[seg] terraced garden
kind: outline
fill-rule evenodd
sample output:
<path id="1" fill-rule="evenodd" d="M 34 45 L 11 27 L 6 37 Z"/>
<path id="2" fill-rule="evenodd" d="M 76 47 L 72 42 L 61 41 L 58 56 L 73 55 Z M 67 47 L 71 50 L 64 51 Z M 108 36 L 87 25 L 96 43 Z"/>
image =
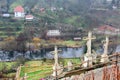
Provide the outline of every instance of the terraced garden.
<path id="1" fill-rule="evenodd" d="M 20 77 L 24 77 L 25 75 L 26 73 L 27 75 L 27 80 L 40 80 L 38 79 L 43 78 L 51 75 L 52 73 L 52 67 L 54 63 L 54 61 L 52 60 L 47 60 L 46 62 L 40 61 L 30 61 L 26 62 L 24 66 L 22 66 L 20 74 Z M 73 65 L 80 64 L 80 59 L 78 58 L 74 59 L 60 59 L 59 61 L 65 66 L 66 66 L 68 61 L 70 60 L 75 64 Z"/>
<path id="2" fill-rule="evenodd" d="M 20 20 L 17 21 L 11 18 L 0 18 L 0 37 L 3 38 L 10 36 L 18 36 L 22 31 L 23 33 L 24 27 L 24 21 L 22 20 L 18 21 Z"/>

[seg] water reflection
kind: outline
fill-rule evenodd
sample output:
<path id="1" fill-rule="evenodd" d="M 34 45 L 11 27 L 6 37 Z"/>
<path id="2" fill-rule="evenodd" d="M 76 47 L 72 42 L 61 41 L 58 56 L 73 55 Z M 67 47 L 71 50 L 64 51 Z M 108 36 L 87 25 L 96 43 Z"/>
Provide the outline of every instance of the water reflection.
<path id="1" fill-rule="evenodd" d="M 54 50 L 54 48 L 52 49 L 42 49 L 38 51 L 33 52 L 35 51 L 26 51 L 25 53 L 21 53 L 17 51 L 13 51 L 9 52 L 5 51 L 0 51 L 0 61 L 13 61 L 20 57 L 21 56 L 22 56 L 27 59 L 41 59 L 45 58 L 49 59 L 53 59 L 53 54 L 51 53 L 50 52 Z M 68 48 L 64 47 L 62 48 L 58 48 L 63 51 L 58 54 L 60 58 L 72 58 L 81 57 L 79 56 L 83 55 L 85 47 L 84 49 L 84 47 L 78 48 Z M 103 49 L 101 48 L 100 48 L 96 50 L 97 55 L 98 54 L 102 54 L 103 53 Z M 120 45 L 118 46 L 117 47 L 115 51 L 116 52 L 120 52 Z"/>
<path id="2" fill-rule="evenodd" d="M 50 50 L 44 49 L 42 49 L 38 51 L 32 52 L 34 51 L 26 51 L 25 53 L 21 53 L 16 51 L 9 52 L 5 51 L 0 51 L 0 61 L 12 61 L 17 59 L 18 58 L 20 57 L 18 56 L 24 56 L 24 58 L 29 59 L 40 59 L 45 58 L 52 59 L 53 57 L 53 53 L 52 55 L 51 51 L 54 50 L 54 48 Z M 65 48 L 58 48 L 63 51 L 58 54 L 60 56 L 58 57 L 65 58 L 71 58 L 80 57 L 83 53 L 84 47 L 78 48 L 69 48 L 63 47 Z"/>

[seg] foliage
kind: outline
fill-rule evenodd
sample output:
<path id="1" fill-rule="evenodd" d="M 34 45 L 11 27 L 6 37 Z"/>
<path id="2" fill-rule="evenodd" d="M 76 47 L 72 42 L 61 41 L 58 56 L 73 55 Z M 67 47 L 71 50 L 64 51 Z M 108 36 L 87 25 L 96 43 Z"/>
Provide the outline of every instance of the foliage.
<path id="1" fill-rule="evenodd" d="M 12 69 L 16 67 L 12 67 L 16 65 L 16 62 L 0 62 L 0 71 L 4 72 L 12 71 L 11 72 L 13 71 L 10 70 L 14 70 L 15 69 Z"/>
<path id="2" fill-rule="evenodd" d="M 41 40 L 37 37 L 34 37 L 33 40 L 34 45 L 36 49 L 40 49 L 39 48 L 40 44 L 39 46 Z"/>
<path id="3" fill-rule="evenodd" d="M 65 23 L 70 24 L 76 27 L 86 27 L 85 24 L 86 26 L 85 22 L 84 18 L 83 18 L 80 16 L 70 16 L 72 17 L 65 18 L 64 21 Z"/>
<path id="4" fill-rule="evenodd" d="M 36 37 L 34 37 L 33 40 L 34 43 L 39 43 L 40 41 L 40 39 Z"/>
<path id="5" fill-rule="evenodd" d="M 24 26 L 23 21 L 17 21 L 11 18 L 0 18 L 0 36 L 4 38 L 5 37 L 9 36 L 13 36 L 14 37 L 19 35 L 19 33 L 23 32 Z"/>
<path id="6" fill-rule="evenodd" d="M 26 37 L 24 33 L 21 33 L 17 38 L 16 41 L 18 46 L 19 45 L 18 47 L 17 45 L 17 50 L 23 52 L 25 52 L 26 48 L 27 35 Z"/>
<path id="7" fill-rule="evenodd" d="M 3 40 L 8 41 L 14 40 L 16 39 L 12 36 L 6 38 Z"/>

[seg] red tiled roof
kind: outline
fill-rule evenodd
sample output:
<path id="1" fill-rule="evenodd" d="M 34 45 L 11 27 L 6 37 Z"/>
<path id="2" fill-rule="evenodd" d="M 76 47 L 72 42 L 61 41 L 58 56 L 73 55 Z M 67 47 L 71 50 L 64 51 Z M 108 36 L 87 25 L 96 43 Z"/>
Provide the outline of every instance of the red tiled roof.
<path id="1" fill-rule="evenodd" d="M 14 12 L 24 12 L 24 8 L 22 6 L 18 6 L 14 8 Z"/>
<path id="2" fill-rule="evenodd" d="M 103 31 L 104 30 L 115 31 L 117 29 L 113 27 L 108 25 L 104 25 L 102 26 L 101 26 L 97 29 Z"/>
<path id="3" fill-rule="evenodd" d="M 26 15 L 26 18 L 33 18 L 33 15 Z"/>
<path id="4" fill-rule="evenodd" d="M 40 8 L 40 10 L 41 12 L 45 11 L 45 8 Z"/>

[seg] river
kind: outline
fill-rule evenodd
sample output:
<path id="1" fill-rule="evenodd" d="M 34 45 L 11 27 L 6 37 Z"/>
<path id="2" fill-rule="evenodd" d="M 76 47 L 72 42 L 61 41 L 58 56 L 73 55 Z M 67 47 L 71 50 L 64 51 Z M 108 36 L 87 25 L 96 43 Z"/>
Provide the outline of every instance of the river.
<path id="1" fill-rule="evenodd" d="M 49 59 L 53 59 L 53 54 L 50 52 L 54 50 L 54 48 L 52 49 L 42 49 L 38 51 L 27 51 L 24 53 L 23 53 L 16 51 L 10 51 L 12 52 L 4 51 L 0 50 L 0 61 L 14 61 L 22 56 L 23 57 L 27 59 L 35 59 L 33 60 L 39 59 L 43 59 L 44 58 Z M 62 47 L 63 48 L 58 48 L 62 51 L 58 54 L 60 58 L 76 58 L 82 56 L 84 52 L 85 47 L 76 48 L 72 48 Z M 99 52 L 100 54 L 103 53 L 103 49 L 102 48 L 98 48 L 98 50 L 96 50 L 97 55 Z M 116 52 L 120 52 L 120 45 L 118 46 L 117 47 L 115 51 Z"/>
<path id="2" fill-rule="evenodd" d="M 42 49 L 38 51 L 27 51 L 24 53 L 23 53 L 16 51 L 7 52 L 9 51 L 2 51 L 1 49 L 0 54 L 0 61 L 13 61 L 21 57 L 21 56 L 27 59 L 35 59 L 33 60 L 47 58 L 48 59 L 52 59 L 54 55 L 50 52 L 54 50 L 54 48 L 52 49 L 47 49 L 49 50 L 45 49 Z M 58 49 L 62 51 L 58 53 L 60 54 L 58 54 L 60 58 L 71 58 L 80 57 L 83 53 L 84 47 L 78 48 L 70 48 L 62 47 L 64 48 L 60 48 Z"/>

